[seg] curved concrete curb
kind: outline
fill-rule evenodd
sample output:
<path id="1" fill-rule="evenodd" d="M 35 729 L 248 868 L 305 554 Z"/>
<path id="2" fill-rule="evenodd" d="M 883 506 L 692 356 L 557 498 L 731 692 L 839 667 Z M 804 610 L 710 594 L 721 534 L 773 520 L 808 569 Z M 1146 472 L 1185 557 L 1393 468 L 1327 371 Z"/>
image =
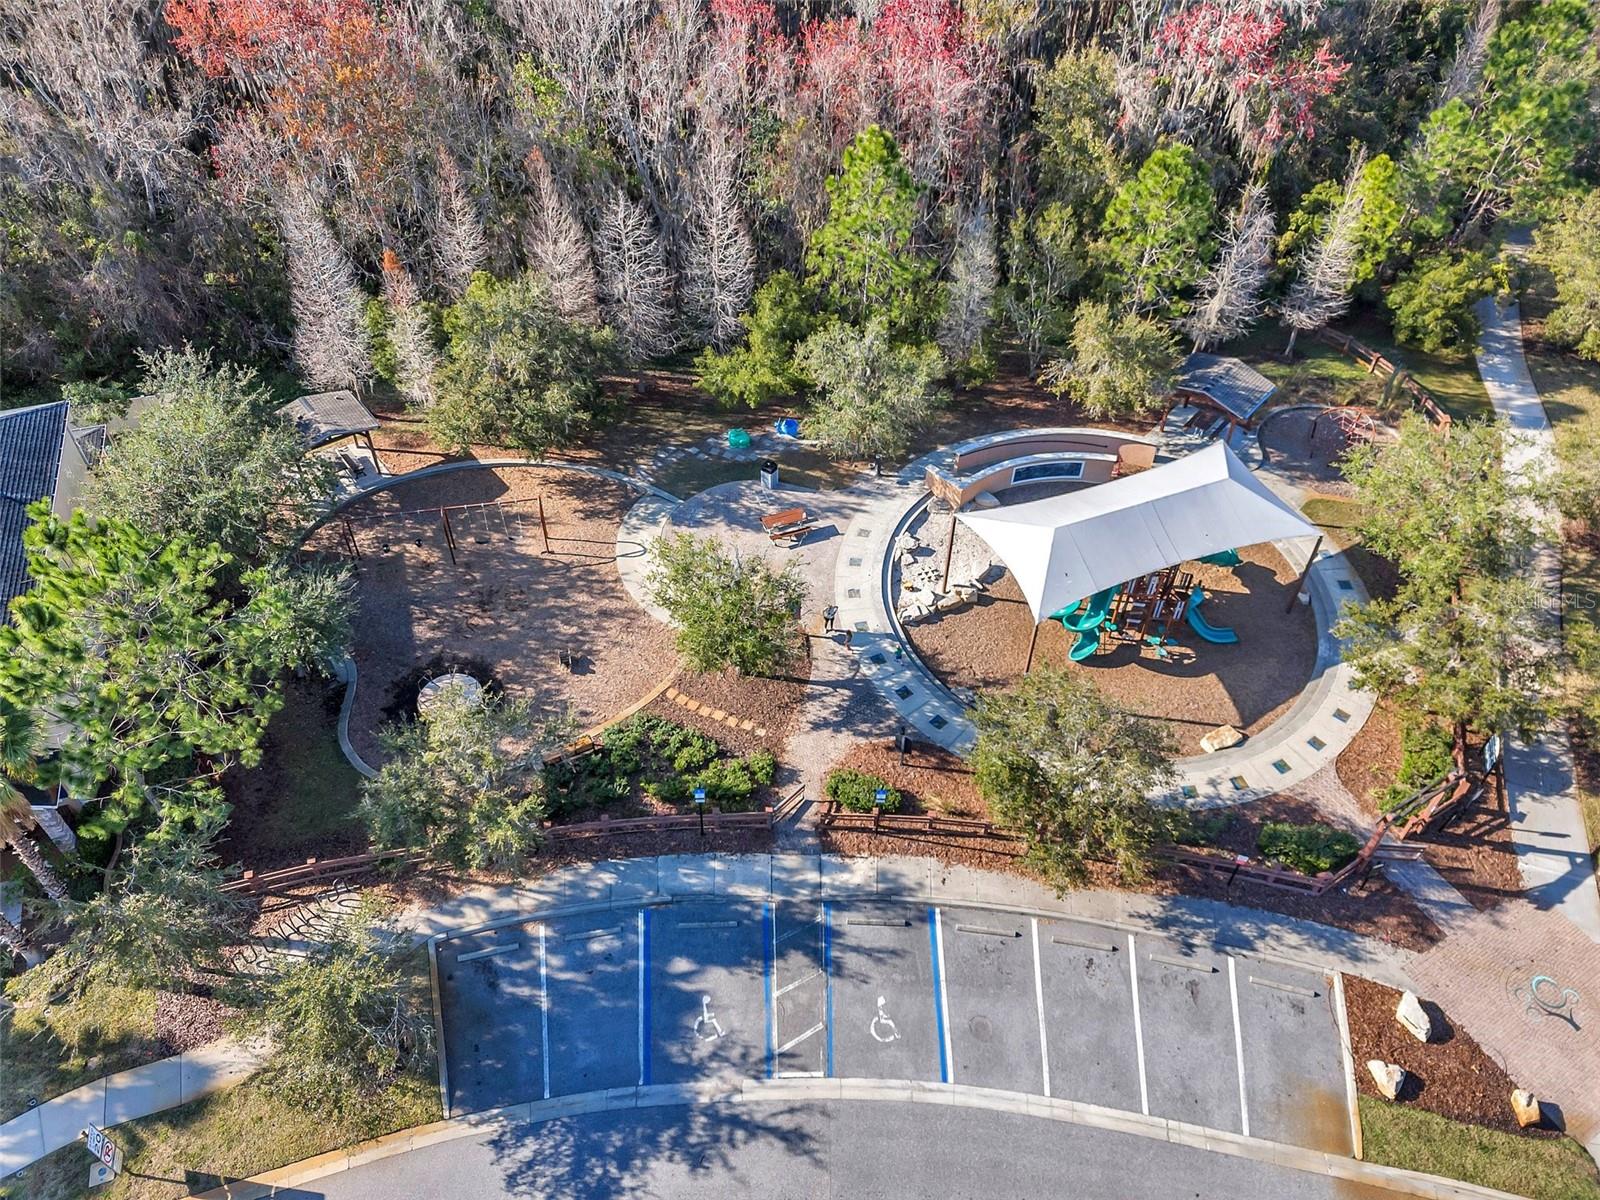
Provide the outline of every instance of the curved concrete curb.
<path id="1" fill-rule="evenodd" d="M 1333 762 L 1363 726 L 1373 707 L 1373 697 L 1354 688 L 1353 672 L 1342 660 L 1341 645 L 1331 630 L 1347 606 L 1367 601 L 1365 588 L 1342 551 L 1320 549 L 1306 581 L 1318 629 L 1318 654 L 1311 678 L 1285 715 L 1235 749 L 1177 760 L 1178 783 L 1168 796 L 1190 807 L 1221 807 L 1266 797 L 1306 780 Z M 863 674 L 872 681 L 903 722 L 927 740 L 960 754 L 970 750 L 977 736 L 964 704 L 923 664 L 903 632 L 892 606 L 891 550 L 904 530 L 928 503 L 928 495 L 915 485 L 922 477 L 921 466 L 946 452 L 941 451 L 908 465 L 892 488 L 884 487 L 884 501 L 857 517 L 846 531 L 836 572 L 836 597 L 841 626 L 852 630 L 852 645 L 860 654 Z M 1305 568 L 1310 549 L 1296 542 L 1274 544 L 1295 572 Z"/>
<path id="2" fill-rule="evenodd" d="M 341 751 L 354 769 L 367 778 L 376 778 L 379 772 L 364 761 L 355 749 L 349 737 L 349 720 L 356 696 L 357 682 L 357 666 L 352 656 L 348 655 L 333 667 L 335 677 L 346 682 L 336 726 L 337 738 Z"/>
<path id="3" fill-rule="evenodd" d="M 402 1131 L 201 1193 L 212 1200 L 257 1200 L 306 1183 L 431 1146 L 471 1137 L 488 1129 L 531 1126 L 592 1113 L 681 1106 L 702 1108 L 740 1105 L 818 1103 L 841 1101 L 925 1104 L 980 1109 L 1116 1132 L 1384 1189 L 1391 1193 L 1441 1200 L 1518 1200 L 1510 1194 L 1428 1175 L 1176 1121 L 1113 1110 L 1086 1103 L 1001 1090 L 903 1080 L 851 1079 L 779 1079 L 731 1084 L 670 1085 L 614 1089 L 528 1103 L 434 1123 Z"/>

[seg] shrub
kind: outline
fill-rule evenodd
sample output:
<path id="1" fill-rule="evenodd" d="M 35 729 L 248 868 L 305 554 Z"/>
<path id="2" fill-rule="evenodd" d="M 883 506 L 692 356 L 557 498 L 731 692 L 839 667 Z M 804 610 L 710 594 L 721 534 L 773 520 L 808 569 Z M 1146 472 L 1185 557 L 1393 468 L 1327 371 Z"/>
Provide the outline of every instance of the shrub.
<path id="1" fill-rule="evenodd" d="M 1320 824 L 1304 825 L 1270 822 L 1262 826 L 1257 839 L 1257 850 L 1261 855 L 1307 875 L 1338 870 L 1356 857 L 1360 850 L 1360 844 L 1351 834 Z"/>
<path id="2" fill-rule="evenodd" d="M 1422 789 L 1441 780 L 1454 766 L 1452 734 L 1445 726 L 1430 722 L 1416 722 L 1406 726 L 1402 734 L 1402 760 L 1394 783 L 1380 793 L 1377 803 L 1380 811 L 1389 812 Z"/>
<path id="3" fill-rule="evenodd" d="M 899 810 L 902 798 L 898 790 L 888 787 L 886 781 L 877 776 L 847 768 L 839 768 L 830 773 L 825 783 L 825 796 L 850 812 L 870 812 L 875 808 L 875 792 L 881 788 L 887 789 L 888 794 L 882 808 L 884 812 L 892 813 Z"/>

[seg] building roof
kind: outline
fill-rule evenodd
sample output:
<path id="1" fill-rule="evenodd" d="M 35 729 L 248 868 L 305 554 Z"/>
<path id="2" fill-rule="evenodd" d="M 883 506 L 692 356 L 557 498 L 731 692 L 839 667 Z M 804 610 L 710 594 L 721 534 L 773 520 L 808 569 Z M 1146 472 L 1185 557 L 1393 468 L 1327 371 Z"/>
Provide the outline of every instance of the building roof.
<path id="1" fill-rule="evenodd" d="M 1254 368 L 1238 359 L 1194 352 L 1181 365 L 1177 387 L 1203 395 L 1219 408 L 1239 420 L 1246 421 L 1276 392 L 1276 385 Z"/>
<path id="2" fill-rule="evenodd" d="M 375 429 L 381 423 L 350 390 L 339 390 L 304 396 L 281 407 L 277 413 L 294 423 L 309 450 L 343 438 Z"/>
<path id="3" fill-rule="evenodd" d="M 988 511 L 958 513 L 956 518 L 984 539 L 1010 569 L 1038 621 L 1090 595 L 1163 568 L 1211 554 L 1268 541 L 1317 535 L 1318 530 L 1251 473 L 1222 441 L 1185 457 L 1103 484 L 1037 501 Z"/>
<path id="4" fill-rule="evenodd" d="M 10 601 L 29 589 L 22 535 L 28 524 L 26 507 L 42 498 L 54 498 L 67 431 L 68 405 L 64 401 L 0 412 L 0 604 L 4 605 L 4 619 L 8 619 Z"/>

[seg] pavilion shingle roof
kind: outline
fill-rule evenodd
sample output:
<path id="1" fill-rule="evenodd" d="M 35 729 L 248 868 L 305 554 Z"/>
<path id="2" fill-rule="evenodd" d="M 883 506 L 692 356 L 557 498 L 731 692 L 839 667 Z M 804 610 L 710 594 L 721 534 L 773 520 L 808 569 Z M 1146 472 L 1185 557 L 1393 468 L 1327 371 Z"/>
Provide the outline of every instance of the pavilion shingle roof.
<path id="1" fill-rule="evenodd" d="M 381 423 L 350 390 L 340 390 L 300 397 L 278 409 L 280 415 L 293 422 L 310 450 L 347 436 L 376 429 Z"/>
<path id="2" fill-rule="evenodd" d="M 61 461 L 63 442 L 67 434 L 68 404 L 60 402 L 0 412 L 0 600 L 7 621 L 10 601 L 30 588 L 22 537 L 28 522 L 26 507 L 41 498 L 54 497 Z"/>
<path id="3" fill-rule="evenodd" d="M 1241 421 L 1246 421 L 1276 392 L 1276 385 L 1254 368 L 1239 359 L 1195 352 L 1187 357 L 1180 370 L 1178 384 L 1179 388 L 1204 395 L 1219 408 Z"/>

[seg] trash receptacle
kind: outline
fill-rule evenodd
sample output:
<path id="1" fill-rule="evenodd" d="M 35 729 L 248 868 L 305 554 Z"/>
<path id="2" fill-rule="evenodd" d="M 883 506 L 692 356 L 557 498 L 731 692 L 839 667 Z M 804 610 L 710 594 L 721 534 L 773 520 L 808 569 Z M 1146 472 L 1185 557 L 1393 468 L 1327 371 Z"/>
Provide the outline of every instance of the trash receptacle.
<path id="1" fill-rule="evenodd" d="M 733 449 L 748 449 L 751 445 L 751 437 L 746 429 L 738 427 L 729 430 L 727 437 L 727 445 Z"/>
<path id="2" fill-rule="evenodd" d="M 776 460 L 765 459 L 760 462 L 759 477 L 761 485 L 767 489 L 776 489 L 779 481 L 779 465 Z"/>

